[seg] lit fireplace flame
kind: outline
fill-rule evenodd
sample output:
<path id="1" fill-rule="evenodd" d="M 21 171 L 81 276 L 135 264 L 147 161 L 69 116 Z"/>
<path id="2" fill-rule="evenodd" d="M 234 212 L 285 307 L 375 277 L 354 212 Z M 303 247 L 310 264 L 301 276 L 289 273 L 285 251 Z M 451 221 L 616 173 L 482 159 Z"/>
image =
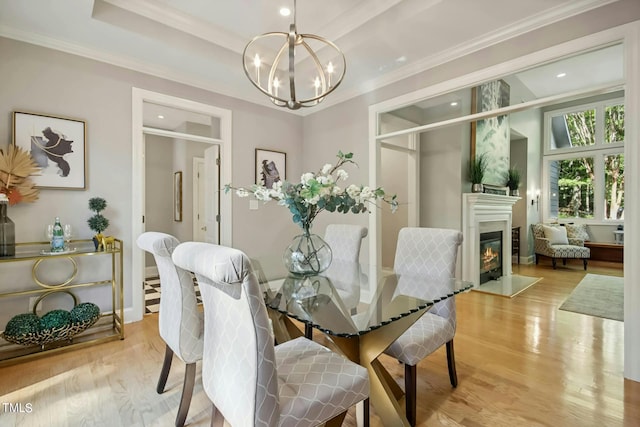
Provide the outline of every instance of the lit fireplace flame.
<path id="1" fill-rule="evenodd" d="M 483 267 L 485 271 L 491 270 L 493 265 L 497 265 L 499 255 L 499 251 L 493 251 L 492 247 L 487 247 L 482 254 Z"/>

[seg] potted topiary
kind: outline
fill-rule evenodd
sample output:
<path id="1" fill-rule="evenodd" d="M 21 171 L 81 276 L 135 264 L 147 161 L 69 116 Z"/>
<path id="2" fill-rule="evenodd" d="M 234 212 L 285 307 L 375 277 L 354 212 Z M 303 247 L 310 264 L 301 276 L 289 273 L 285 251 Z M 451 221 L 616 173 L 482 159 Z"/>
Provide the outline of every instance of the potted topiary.
<path id="1" fill-rule="evenodd" d="M 487 166 L 486 153 L 483 153 L 474 157 L 470 159 L 469 164 L 469 178 L 472 184 L 472 193 L 483 193 L 483 185 L 482 183 Z"/>
<path id="2" fill-rule="evenodd" d="M 103 198 L 95 197 L 89 200 L 89 209 L 96 214 L 89 218 L 87 222 L 90 229 L 96 233 L 93 240 L 96 250 L 99 248 L 103 238 L 103 233 L 109 225 L 109 220 L 100 213 L 107 207 L 107 202 Z"/>
<path id="3" fill-rule="evenodd" d="M 519 196 L 519 189 L 521 178 L 519 171 L 514 167 L 508 169 L 506 176 L 506 186 L 509 187 L 511 196 Z"/>

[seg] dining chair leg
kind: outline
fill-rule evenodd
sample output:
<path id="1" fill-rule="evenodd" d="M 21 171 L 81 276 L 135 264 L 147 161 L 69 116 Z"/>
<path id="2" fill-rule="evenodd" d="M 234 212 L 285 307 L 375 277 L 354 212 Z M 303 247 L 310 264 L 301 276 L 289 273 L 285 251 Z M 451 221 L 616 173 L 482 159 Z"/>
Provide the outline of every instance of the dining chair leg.
<path id="1" fill-rule="evenodd" d="M 187 416 L 193 392 L 195 382 L 196 370 L 196 363 L 194 362 L 186 365 L 182 394 L 178 412 L 175 423 L 176 427 L 183 427 Z"/>
<path id="2" fill-rule="evenodd" d="M 453 339 L 446 343 L 446 347 L 448 366 L 450 380 L 451 384 L 454 388 L 458 386 L 457 374 L 455 364 L 455 357 L 454 352 Z"/>
<path id="3" fill-rule="evenodd" d="M 417 378 L 417 366 L 405 364 L 405 405 L 406 417 L 410 426 L 414 427 L 416 424 L 416 410 Z"/>
<path id="4" fill-rule="evenodd" d="M 164 361 L 158 382 L 156 392 L 161 395 L 164 391 L 166 383 L 171 366 L 173 356 L 173 352 L 171 348 L 167 345 L 166 345 Z"/>
<path id="5" fill-rule="evenodd" d="M 313 338 L 313 327 L 309 324 L 305 323 L 305 327 L 304 325 L 305 331 L 305 338 L 312 340 Z"/>
<path id="6" fill-rule="evenodd" d="M 362 404 L 362 418 L 363 416 L 362 423 L 363 427 L 369 427 L 370 425 L 370 399 L 368 398 L 361 402 Z"/>
<path id="7" fill-rule="evenodd" d="M 225 421 L 221 414 L 213 404 L 212 407 L 212 411 L 210 427 L 224 427 L 225 425 Z"/>

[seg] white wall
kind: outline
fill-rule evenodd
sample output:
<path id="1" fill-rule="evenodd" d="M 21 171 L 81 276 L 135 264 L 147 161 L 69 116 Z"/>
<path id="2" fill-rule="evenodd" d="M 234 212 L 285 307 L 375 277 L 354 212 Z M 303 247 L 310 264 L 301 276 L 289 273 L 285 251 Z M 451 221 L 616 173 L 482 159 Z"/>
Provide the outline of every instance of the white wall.
<path id="1" fill-rule="evenodd" d="M 145 220 L 146 230 L 163 232 L 173 235 L 180 241 L 188 241 L 193 239 L 193 163 L 192 158 L 197 157 L 203 158 L 205 149 L 210 145 L 206 143 L 149 135 L 145 135 L 146 150 L 145 159 L 145 180 L 146 184 L 145 205 Z M 182 171 L 182 198 L 183 210 L 182 221 L 174 221 L 174 200 L 173 187 L 174 172 Z M 147 253 L 145 257 L 145 263 L 147 267 L 156 265 L 152 255 Z M 181 132 L 187 132 L 187 129 L 180 129 Z"/>
<path id="2" fill-rule="evenodd" d="M 136 236 L 132 236 L 132 192 L 131 97 L 133 86 L 228 109 L 233 112 L 233 184 L 248 185 L 254 181 L 254 151 L 256 147 L 271 148 L 287 152 L 288 172 L 300 174 L 302 158 L 302 119 L 286 112 L 259 106 L 203 90 L 53 50 L 0 37 L 0 91 L 2 101 L 0 105 L 0 148 L 5 149 L 11 140 L 11 112 L 17 110 L 43 113 L 86 120 L 87 126 L 87 188 L 83 191 L 56 190 L 42 189 L 38 202 L 13 206 L 10 215 L 16 226 L 16 241 L 22 242 L 43 240 L 43 228 L 56 216 L 73 225 L 80 238 L 90 238 L 92 234 L 85 221 L 92 215 L 87 206 L 89 198 L 99 196 L 107 200 L 108 206 L 105 212 L 111 223 L 107 232 L 124 240 L 125 307 L 131 307 L 131 246 Z M 282 207 L 272 204 L 250 212 L 247 199 L 233 198 L 233 245 L 252 255 L 261 255 L 286 246 L 297 230 Z M 15 286 L 31 286 L 30 279 L 25 279 Z"/>
<path id="3" fill-rule="evenodd" d="M 385 205 L 381 205 L 382 223 L 381 239 L 382 251 L 382 266 L 392 268 L 394 264 L 398 233 L 404 227 L 408 227 L 408 209 L 409 191 L 408 180 L 414 178 L 408 176 L 409 157 L 405 152 L 392 149 L 387 149 L 383 148 L 381 151 L 381 184 L 389 194 L 396 195 L 400 203 L 396 212 L 394 213 Z M 401 143 L 406 149 L 407 143 Z M 407 136 L 400 139 L 406 140 Z"/>
<path id="4" fill-rule="evenodd" d="M 430 131 L 420 135 L 421 162 L 420 184 L 421 192 L 420 226 L 427 227 L 460 229 L 461 222 L 462 190 L 464 177 L 461 172 L 462 156 L 463 147 L 467 148 L 470 135 L 470 125 L 463 124 Z"/>
<path id="5" fill-rule="evenodd" d="M 510 167 L 516 168 L 520 172 L 521 180 L 520 196 L 522 200 L 518 200 L 513 206 L 512 227 L 520 227 L 520 253 L 519 255 L 522 260 L 516 260 L 517 263 L 523 262 L 530 253 L 529 245 L 528 232 L 527 212 L 531 206 L 528 200 L 526 188 L 527 187 L 528 169 L 527 158 L 528 138 L 518 138 L 514 139 L 514 133 L 512 130 L 510 145 Z"/>
<path id="6" fill-rule="evenodd" d="M 173 176 L 171 172 L 173 168 L 173 149 L 174 141 L 169 138 L 151 135 L 146 135 L 145 140 L 145 180 L 148 184 L 145 200 L 145 218 L 146 230 L 162 232 L 172 234 L 173 216 Z M 145 266 L 155 266 L 155 262 L 151 254 L 145 253 Z"/>
<path id="7" fill-rule="evenodd" d="M 542 205 L 531 205 L 531 199 L 541 187 L 542 125 L 542 114 L 540 109 L 533 109 L 512 114 L 510 121 L 511 129 L 526 138 L 526 142 L 516 141 L 511 144 L 513 148 L 515 145 L 518 149 L 513 153 L 512 164 L 523 165 L 521 169 L 525 171 L 520 190 L 520 196 L 522 200 L 518 201 L 514 207 L 514 225 L 521 225 L 521 257 L 531 257 L 533 253 L 533 241 L 530 228 L 531 224 L 540 222 Z M 533 263 L 533 257 L 529 260 Z"/>
<path id="8" fill-rule="evenodd" d="M 160 190 L 161 191 L 168 192 L 171 197 L 171 208 L 170 212 L 171 226 L 171 233 L 180 241 L 188 241 L 193 239 L 193 158 L 204 158 L 205 150 L 212 145 L 206 143 L 176 139 L 173 143 L 173 159 L 172 168 L 164 172 L 171 177 L 171 186 Z M 175 172 L 182 172 L 182 221 L 174 221 L 173 208 L 173 177 Z M 149 194 L 149 184 L 147 181 L 146 188 L 146 193 Z"/>

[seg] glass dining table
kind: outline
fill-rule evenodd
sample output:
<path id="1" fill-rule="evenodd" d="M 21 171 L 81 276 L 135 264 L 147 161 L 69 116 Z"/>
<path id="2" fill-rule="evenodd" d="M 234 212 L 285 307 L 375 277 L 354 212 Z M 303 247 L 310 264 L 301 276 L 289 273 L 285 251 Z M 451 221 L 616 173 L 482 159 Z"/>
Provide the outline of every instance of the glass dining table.
<path id="1" fill-rule="evenodd" d="M 252 258 L 253 266 L 263 287 L 265 302 L 270 311 L 276 342 L 282 342 L 303 335 L 310 337 L 314 329 L 324 333 L 332 348 L 351 360 L 367 368 L 370 380 L 370 401 L 384 426 L 409 426 L 402 401 L 404 393 L 378 358 L 389 345 L 436 303 L 472 288 L 473 283 L 451 278 L 435 282 L 427 278 L 399 274 L 363 264 L 334 260 L 329 268 L 320 274 L 309 276 L 299 276 L 288 272 L 279 257 Z M 304 324 L 304 334 L 292 319 Z"/>

